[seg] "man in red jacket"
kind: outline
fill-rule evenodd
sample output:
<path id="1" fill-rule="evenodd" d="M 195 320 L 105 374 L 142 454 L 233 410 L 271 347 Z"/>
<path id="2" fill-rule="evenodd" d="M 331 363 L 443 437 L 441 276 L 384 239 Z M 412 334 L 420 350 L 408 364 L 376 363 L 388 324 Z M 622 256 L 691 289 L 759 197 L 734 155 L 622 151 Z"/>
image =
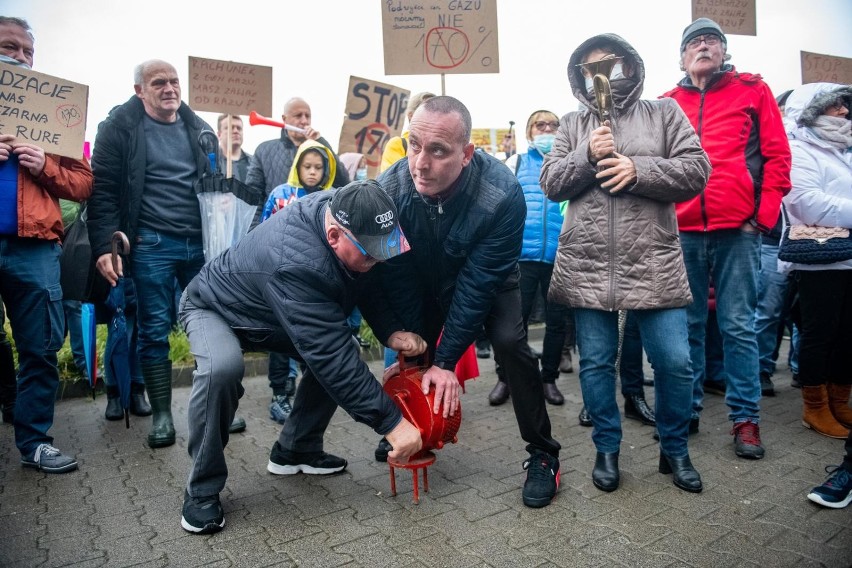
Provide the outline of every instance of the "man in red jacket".
<path id="1" fill-rule="evenodd" d="M 728 61 L 727 40 L 718 23 L 706 18 L 698 18 L 684 30 L 681 45 L 681 69 L 687 73 L 676 88 L 663 95 L 675 99 L 691 121 L 714 168 L 703 194 L 676 206 L 680 235 L 689 283 L 695 301 L 688 309 L 689 337 L 694 378 L 692 432 L 698 432 L 698 415 L 702 409 L 705 368 L 704 348 L 710 278 L 714 280 L 717 302 L 717 316 L 724 347 L 724 365 L 727 378 L 726 401 L 733 427 L 736 454 L 742 458 L 761 459 L 764 454 L 759 431 L 759 401 L 761 397 L 757 341 L 754 326 L 760 253 L 760 234 L 773 228 L 779 216 L 781 199 L 790 189 L 791 156 L 780 113 L 771 91 L 758 74 L 738 73 Z"/>
<path id="2" fill-rule="evenodd" d="M 3 417 L 6 422 L 13 413 L 16 445 L 21 453 L 21 465 L 50 473 L 63 473 L 77 469 L 77 461 L 71 456 L 65 455 L 52 445 L 54 439 L 47 433 L 53 423 L 55 398 L 59 382 L 56 355 L 64 340 L 64 319 L 59 259 L 61 254 L 60 240 L 64 234 L 58 198 L 79 201 L 87 199 L 91 193 L 93 177 L 88 162 L 45 153 L 42 148 L 19 140 L 9 133 L 0 131 L 0 294 L 5 302 L 19 357 L 19 371 L 17 379 L 17 399 L 11 413 L 4 399 Z M 33 65 L 34 40 L 27 21 L 0 15 L 0 66 L 17 65 L 29 68 Z"/>

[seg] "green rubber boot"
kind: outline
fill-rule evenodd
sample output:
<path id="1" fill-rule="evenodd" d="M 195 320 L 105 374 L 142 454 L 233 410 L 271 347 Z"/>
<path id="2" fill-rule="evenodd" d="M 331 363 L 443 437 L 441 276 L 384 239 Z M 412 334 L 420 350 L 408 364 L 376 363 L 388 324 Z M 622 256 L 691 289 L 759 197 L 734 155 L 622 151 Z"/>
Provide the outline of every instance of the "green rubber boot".
<path id="1" fill-rule="evenodd" d="M 152 448 L 166 447 L 175 444 L 175 432 L 171 410 L 172 387 L 171 383 L 172 375 L 172 361 L 166 361 L 144 365 L 141 368 L 150 403 L 153 413 L 151 430 L 148 436 L 148 445 Z"/>

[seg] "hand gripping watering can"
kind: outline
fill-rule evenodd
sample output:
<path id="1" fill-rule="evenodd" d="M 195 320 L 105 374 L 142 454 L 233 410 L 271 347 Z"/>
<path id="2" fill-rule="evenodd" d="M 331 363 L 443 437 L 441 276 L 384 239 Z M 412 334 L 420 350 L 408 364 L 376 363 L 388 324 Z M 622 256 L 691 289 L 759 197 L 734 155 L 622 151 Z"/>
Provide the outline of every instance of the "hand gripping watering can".
<path id="1" fill-rule="evenodd" d="M 446 443 L 456 443 L 461 420 L 461 406 L 454 415 L 444 418 L 443 413 L 434 414 L 433 409 L 435 394 L 435 385 L 430 386 L 429 393 L 424 395 L 421 389 L 422 375 L 430 366 L 406 366 L 404 357 L 399 355 L 398 374 L 388 373 L 392 375 L 384 384 L 384 390 L 401 410 L 403 417 L 414 425 L 420 432 L 423 445 L 421 451 L 411 457 L 406 461 L 399 461 L 389 457 L 388 462 L 390 468 L 391 488 L 392 495 L 396 496 L 395 467 L 412 470 L 413 482 L 414 504 L 419 503 L 418 470 L 423 470 L 424 492 L 428 492 L 428 473 L 426 468 L 434 462 L 437 456 L 430 450 L 443 448 Z"/>

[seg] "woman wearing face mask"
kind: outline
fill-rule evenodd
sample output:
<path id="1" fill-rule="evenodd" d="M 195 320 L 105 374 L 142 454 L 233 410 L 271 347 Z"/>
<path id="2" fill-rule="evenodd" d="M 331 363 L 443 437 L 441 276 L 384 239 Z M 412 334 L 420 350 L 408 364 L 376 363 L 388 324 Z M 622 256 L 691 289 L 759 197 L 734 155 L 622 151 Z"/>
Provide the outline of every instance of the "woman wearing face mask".
<path id="1" fill-rule="evenodd" d="M 520 262 L 520 284 L 523 321 L 527 326 L 537 294 L 547 294 L 555 257 L 558 237 L 563 220 L 558 203 L 547 199 L 539 184 L 540 171 L 545 156 L 550 152 L 559 122 L 557 115 L 547 110 L 539 110 L 531 113 L 526 126 L 526 135 L 529 147 L 526 153 L 512 155 L 506 163 L 515 173 L 523 189 L 527 208 Z M 545 330 L 541 358 L 541 373 L 546 401 L 558 406 L 564 403 L 564 397 L 554 383 L 559 375 L 559 365 L 567 326 L 568 308 L 560 303 L 545 302 Z M 497 360 L 498 381 L 489 396 L 491 404 L 502 404 L 509 396 L 508 384 Z"/>
<path id="2" fill-rule="evenodd" d="M 367 179 L 367 163 L 366 156 L 360 153 L 348 152 L 340 155 L 340 161 L 349 175 L 350 180 L 359 181 Z"/>
<path id="3" fill-rule="evenodd" d="M 702 491 L 702 480 L 689 459 L 688 440 L 693 385 L 685 308 L 692 300 L 678 234 L 674 203 L 691 199 L 702 192 L 710 175 L 710 163 L 689 121 L 676 103 L 667 99 L 651 101 L 641 99 L 645 71 L 643 61 L 630 44 L 615 34 L 604 34 L 587 39 L 572 54 L 567 71 L 574 95 L 583 103 L 583 108 L 562 118 L 553 146 L 542 167 L 541 181 L 546 195 L 556 201 L 571 200 L 558 246 L 548 299 L 570 305 L 574 310 L 580 365 L 579 375 L 584 400 L 593 423 L 592 438 L 597 450 L 592 476 L 593 484 L 602 491 L 614 491 L 620 484 L 618 461 L 622 432 L 615 386 L 619 310 L 625 310 L 637 322 L 644 348 L 654 370 L 655 412 L 660 441 L 659 473 L 673 473 L 674 485 L 688 492 Z M 603 125 L 595 95 L 590 90 L 592 73 L 586 64 L 610 57 L 618 58 L 611 77 L 612 109 L 609 119 Z"/>

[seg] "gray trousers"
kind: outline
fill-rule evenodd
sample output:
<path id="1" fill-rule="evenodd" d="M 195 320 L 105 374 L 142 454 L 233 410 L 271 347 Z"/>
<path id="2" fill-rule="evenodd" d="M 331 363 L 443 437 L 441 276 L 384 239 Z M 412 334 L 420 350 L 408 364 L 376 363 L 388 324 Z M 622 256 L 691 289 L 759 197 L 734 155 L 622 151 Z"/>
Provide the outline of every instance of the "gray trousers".
<path id="1" fill-rule="evenodd" d="M 196 366 L 187 414 L 189 423 L 188 452 L 192 461 L 186 488 L 192 498 L 219 494 L 224 488 L 228 473 L 224 451 L 229 439 L 229 427 L 233 420 L 244 390 L 241 383 L 244 375 L 243 345 L 238 336 L 223 318 L 213 311 L 195 306 L 184 293 L 180 303 L 180 322 L 187 334 Z M 323 435 L 337 408 L 337 404 L 307 368 L 296 392 L 292 413 L 283 427 L 278 441 L 282 449 L 298 458 L 298 454 L 322 452 L 323 448 Z"/>

